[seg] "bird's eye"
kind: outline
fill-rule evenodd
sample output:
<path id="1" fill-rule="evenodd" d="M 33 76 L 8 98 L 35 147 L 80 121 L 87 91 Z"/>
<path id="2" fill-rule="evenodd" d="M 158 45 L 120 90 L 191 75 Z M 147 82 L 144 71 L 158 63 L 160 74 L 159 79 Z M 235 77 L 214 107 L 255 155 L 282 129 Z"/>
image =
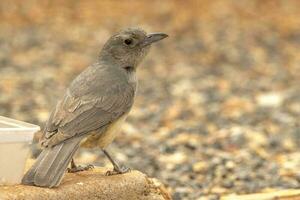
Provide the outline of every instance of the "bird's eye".
<path id="1" fill-rule="evenodd" d="M 133 41 L 131 40 L 133 39 L 125 39 L 124 42 L 126 45 L 131 45 Z"/>

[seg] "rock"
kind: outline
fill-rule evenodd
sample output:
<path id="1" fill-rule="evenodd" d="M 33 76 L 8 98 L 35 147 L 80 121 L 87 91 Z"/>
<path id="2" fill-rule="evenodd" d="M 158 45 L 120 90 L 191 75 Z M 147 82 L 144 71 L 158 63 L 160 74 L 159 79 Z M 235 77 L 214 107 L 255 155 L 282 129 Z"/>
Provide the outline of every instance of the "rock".
<path id="1" fill-rule="evenodd" d="M 197 173 L 199 173 L 197 172 L 201 173 L 205 172 L 208 168 L 209 167 L 207 163 L 208 162 L 200 161 L 196 163 L 193 165 L 193 171 Z"/>
<path id="2" fill-rule="evenodd" d="M 161 155 L 160 159 L 159 157 L 160 162 L 165 163 L 166 167 L 166 168 L 171 169 L 172 169 L 176 166 L 174 165 L 179 165 L 185 163 L 187 159 L 187 157 L 185 153 L 181 152 L 177 152 L 172 154 Z"/>
<path id="3" fill-rule="evenodd" d="M 283 103 L 284 97 L 283 95 L 277 92 L 269 92 L 271 93 L 266 93 L 258 95 L 256 98 L 256 100 L 259 106 L 266 107 L 278 107 Z"/>
<path id="4" fill-rule="evenodd" d="M 132 171 L 126 174 L 110 176 L 105 176 L 105 172 L 109 169 L 105 168 L 96 168 L 92 170 L 73 174 L 67 173 L 64 178 L 61 184 L 58 188 L 51 188 L 53 189 L 22 185 L 8 186 L 0 186 L 0 200 L 24 200 L 26 199 L 37 200 L 41 199 L 46 200 L 62 199 L 67 200 L 80 200 L 84 199 L 95 200 L 117 200 L 121 199 L 140 200 L 171 200 L 171 198 L 162 184 L 155 179 L 147 177 L 146 175 L 138 171 Z"/>

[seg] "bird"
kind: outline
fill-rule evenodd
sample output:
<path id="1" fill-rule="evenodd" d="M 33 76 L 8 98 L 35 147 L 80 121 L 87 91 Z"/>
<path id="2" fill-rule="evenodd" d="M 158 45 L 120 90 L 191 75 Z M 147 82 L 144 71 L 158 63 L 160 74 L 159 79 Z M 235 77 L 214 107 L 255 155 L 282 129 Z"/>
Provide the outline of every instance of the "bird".
<path id="1" fill-rule="evenodd" d="M 115 138 L 133 105 L 137 89 L 137 77 L 136 73 L 138 66 L 149 51 L 152 44 L 169 36 L 167 34 L 159 32 L 147 34 L 145 31 L 139 28 L 126 28 L 111 36 L 104 45 L 95 63 L 90 65 L 77 76 L 71 83 L 63 96 L 57 103 L 50 115 L 46 123 L 40 142 L 43 149 L 32 166 L 25 174 L 22 179 L 22 184 L 50 188 L 59 186 L 66 171 L 73 172 L 91 169 L 94 166 L 90 165 L 85 167 L 77 166 L 74 161 L 73 156 L 80 146 L 92 148 L 97 147 L 101 149 L 113 165 L 113 170 L 106 173 L 109 175 L 119 174 L 128 172 L 129 168 L 119 166 L 110 155 L 106 149 L 107 147 Z"/>

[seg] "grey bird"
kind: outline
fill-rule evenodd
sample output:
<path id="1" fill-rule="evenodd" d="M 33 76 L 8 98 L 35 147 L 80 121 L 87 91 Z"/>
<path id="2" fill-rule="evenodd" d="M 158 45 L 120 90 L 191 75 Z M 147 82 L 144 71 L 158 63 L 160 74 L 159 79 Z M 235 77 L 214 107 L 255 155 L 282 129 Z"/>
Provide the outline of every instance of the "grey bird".
<path id="1" fill-rule="evenodd" d="M 110 38 L 104 45 L 96 63 L 87 68 L 73 80 L 62 99 L 57 104 L 53 110 L 46 124 L 41 141 L 43 149 L 33 165 L 24 176 L 22 180 L 22 184 L 44 187 L 58 187 L 69 164 L 71 162 L 70 172 L 75 172 L 88 169 L 92 166 L 82 167 L 76 166 L 73 159 L 74 154 L 81 145 L 88 147 L 100 147 L 105 154 L 113 164 L 114 168 L 109 174 L 121 173 L 128 172 L 127 168 L 120 167 L 111 157 L 105 149 L 114 139 L 122 123 L 126 118 L 134 102 L 137 87 L 136 68 L 148 52 L 151 44 L 167 37 L 165 33 L 158 33 L 146 34 L 146 32 L 137 28 L 130 28 L 121 31 Z"/>

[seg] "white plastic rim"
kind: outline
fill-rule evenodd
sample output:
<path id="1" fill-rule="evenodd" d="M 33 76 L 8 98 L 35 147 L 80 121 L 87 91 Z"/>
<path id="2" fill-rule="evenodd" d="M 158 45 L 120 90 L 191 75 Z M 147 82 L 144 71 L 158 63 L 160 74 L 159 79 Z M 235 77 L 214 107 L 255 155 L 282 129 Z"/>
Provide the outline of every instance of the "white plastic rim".
<path id="1" fill-rule="evenodd" d="M 20 121 L 9 118 L 6 117 L 0 116 L 0 143 L 15 142 L 31 142 L 35 133 L 40 130 L 39 126 Z"/>

